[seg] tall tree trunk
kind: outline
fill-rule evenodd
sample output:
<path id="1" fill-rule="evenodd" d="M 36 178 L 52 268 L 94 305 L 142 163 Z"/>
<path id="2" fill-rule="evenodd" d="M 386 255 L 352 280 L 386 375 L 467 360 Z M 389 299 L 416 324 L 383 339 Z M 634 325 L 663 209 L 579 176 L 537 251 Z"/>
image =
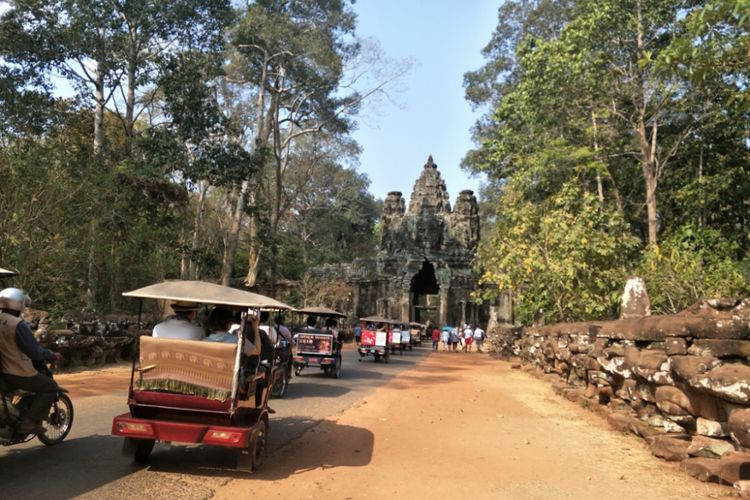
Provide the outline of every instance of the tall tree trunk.
<path id="1" fill-rule="evenodd" d="M 99 69 L 99 65 L 98 63 L 95 85 L 95 102 L 94 125 L 94 133 L 93 152 L 95 156 L 103 153 L 104 141 L 104 75 Z"/>
<path id="2" fill-rule="evenodd" d="M 93 217 L 89 224 L 89 249 L 87 258 L 88 262 L 87 264 L 86 291 L 86 304 L 88 308 L 92 310 L 95 309 L 96 285 L 96 255 L 97 233 L 98 233 L 96 220 Z"/>
<path id="3" fill-rule="evenodd" d="M 223 258 L 221 280 L 222 284 L 226 285 L 230 282 L 235 256 L 239 241 L 243 217 L 250 193 L 251 178 L 243 180 L 233 214 Z M 267 64 L 264 64 L 261 75 L 261 84 L 258 89 L 258 94 L 255 105 L 256 109 L 256 122 L 254 126 L 254 152 L 258 154 L 265 143 L 263 134 L 266 127 L 264 122 L 265 116 L 265 92 L 264 83 L 267 77 Z M 257 274 L 257 257 L 259 252 L 253 248 L 254 243 L 251 243 L 248 272 L 245 282 L 248 287 L 254 285 Z M 251 221 L 250 227 L 251 231 L 258 223 Z M 251 235 L 251 242 L 258 240 Z"/>
<path id="4" fill-rule="evenodd" d="M 189 261 L 189 270 L 188 274 L 191 279 L 198 279 L 198 266 L 196 260 L 196 256 L 200 247 L 201 229 L 203 226 L 203 222 L 205 210 L 205 201 L 209 185 L 208 181 L 202 179 L 199 183 L 199 196 L 196 208 L 191 247 L 191 253 Z"/>
<path id="5" fill-rule="evenodd" d="M 130 26 L 130 42 L 128 48 L 127 71 L 127 79 L 125 121 L 125 151 L 127 156 L 131 156 L 134 130 L 136 74 L 137 62 L 138 57 L 136 43 L 137 33 L 137 27 Z"/>
<path id="6" fill-rule="evenodd" d="M 597 124 L 595 112 L 594 108 L 592 103 L 591 112 L 592 127 L 593 139 L 593 147 L 595 155 L 598 160 L 598 154 L 599 150 Z M 604 195 L 602 179 L 600 174 L 597 170 L 596 180 L 597 184 L 597 189 L 598 197 L 601 209 L 604 209 Z"/>
<path id="7" fill-rule="evenodd" d="M 226 286 L 230 284 L 235 255 L 237 250 L 242 223 L 250 181 L 245 179 L 242 184 L 239 191 L 237 200 L 231 220 L 229 231 L 222 262 L 221 284 Z"/>
<path id="8" fill-rule="evenodd" d="M 657 203 L 656 196 L 657 182 L 656 153 L 658 124 L 655 120 L 652 125 L 651 138 L 648 137 L 646 118 L 646 98 L 644 70 L 639 67 L 636 71 L 637 79 L 637 93 L 635 101 L 638 113 L 637 132 L 641 152 L 641 166 L 646 188 L 646 198 L 648 237 L 649 245 L 657 245 Z M 637 27 L 637 61 L 641 60 L 644 54 L 643 25 L 641 4 L 639 0 L 636 5 Z"/>

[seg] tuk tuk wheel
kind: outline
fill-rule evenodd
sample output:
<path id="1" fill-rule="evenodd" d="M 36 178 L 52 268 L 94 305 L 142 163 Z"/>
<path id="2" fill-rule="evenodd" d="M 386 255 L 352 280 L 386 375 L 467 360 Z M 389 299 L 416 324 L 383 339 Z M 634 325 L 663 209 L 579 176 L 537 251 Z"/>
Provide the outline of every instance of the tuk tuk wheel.
<path id="1" fill-rule="evenodd" d="M 138 439 L 135 444 L 134 461 L 142 464 L 147 462 L 150 455 L 153 449 L 155 444 L 155 440 Z"/>
<path id="2" fill-rule="evenodd" d="M 334 378 L 341 378 L 342 368 L 342 357 L 339 355 L 337 358 L 335 367 L 332 371 L 332 374 Z"/>
<path id="3" fill-rule="evenodd" d="M 267 449 L 268 431 L 268 424 L 265 417 L 258 422 L 258 428 L 252 443 L 250 451 L 252 455 L 251 471 L 258 471 L 265 459 Z"/>
<path id="4" fill-rule="evenodd" d="M 277 376 L 274 384 L 272 390 L 272 395 L 279 398 L 283 397 L 287 389 L 288 385 L 288 375 L 285 370 L 280 370 Z"/>

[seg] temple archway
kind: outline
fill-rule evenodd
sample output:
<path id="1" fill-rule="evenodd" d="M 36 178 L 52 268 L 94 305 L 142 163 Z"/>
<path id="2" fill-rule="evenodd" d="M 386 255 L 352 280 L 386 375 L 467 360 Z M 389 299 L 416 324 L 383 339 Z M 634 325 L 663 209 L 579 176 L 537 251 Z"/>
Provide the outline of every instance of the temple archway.
<path id="1" fill-rule="evenodd" d="M 410 320 L 424 324 L 429 323 L 436 326 L 439 322 L 438 320 L 439 308 L 439 294 L 440 288 L 436 278 L 434 266 L 430 262 L 425 259 L 419 272 L 412 277 L 410 287 Z"/>

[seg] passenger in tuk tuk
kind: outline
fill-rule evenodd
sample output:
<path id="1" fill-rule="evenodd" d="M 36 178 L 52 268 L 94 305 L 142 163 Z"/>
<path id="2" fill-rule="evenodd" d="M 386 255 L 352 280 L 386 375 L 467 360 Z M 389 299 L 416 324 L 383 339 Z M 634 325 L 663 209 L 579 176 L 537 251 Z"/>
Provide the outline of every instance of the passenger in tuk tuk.
<path id="1" fill-rule="evenodd" d="M 177 301 L 171 305 L 175 314 L 155 326 L 152 333 L 152 337 L 188 340 L 201 340 L 205 337 L 205 333 L 204 329 L 194 323 L 196 313 L 199 307 L 197 303 L 191 302 Z"/>
<path id="2" fill-rule="evenodd" d="M 252 315 L 253 327 L 256 332 L 257 346 L 259 346 L 257 354 L 248 357 L 243 366 L 243 372 L 246 380 L 250 380 L 255 374 L 262 375 L 262 379 L 258 380 L 255 387 L 255 396 L 256 406 L 260 406 L 264 388 L 270 385 L 271 366 L 275 353 L 275 344 L 271 339 L 267 331 L 269 325 L 261 325 L 260 323 L 265 321 L 267 323 L 269 317 L 267 311 L 261 311 L 260 318 L 256 315 Z M 266 405 L 267 409 L 270 413 L 276 413 L 270 406 Z M 272 329 L 275 336 L 276 330 Z"/>
<path id="3" fill-rule="evenodd" d="M 288 327 L 284 323 L 284 316 L 280 314 L 275 317 L 275 322 L 278 327 L 278 331 L 280 336 L 286 341 L 291 342 L 292 338 L 292 334 Z"/>
<path id="4" fill-rule="evenodd" d="M 269 315 L 268 311 L 261 311 L 260 320 L 260 328 L 263 333 L 264 331 L 272 345 L 276 345 L 278 338 L 278 331 L 274 326 L 269 324 L 270 315 Z"/>
<path id="5" fill-rule="evenodd" d="M 209 335 L 202 340 L 206 341 L 232 343 L 236 343 L 238 338 L 237 330 L 230 332 L 234 319 L 234 312 L 223 308 L 217 307 L 212 310 L 208 320 Z M 245 338 L 243 346 L 243 353 L 247 356 L 258 356 L 261 352 L 259 332 L 258 324 L 259 320 L 255 317 L 255 323 L 251 323 L 253 330 L 253 341 Z"/>
<path id="6" fill-rule="evenodd" d="M 325 329 L 330 331 L 333 335 L 335 340 L 338 340 L 338 336 L 339 332 L 337 326 L 336 320 L 333 318 L 328 318 L 326 321 L 325 325 Z"/>

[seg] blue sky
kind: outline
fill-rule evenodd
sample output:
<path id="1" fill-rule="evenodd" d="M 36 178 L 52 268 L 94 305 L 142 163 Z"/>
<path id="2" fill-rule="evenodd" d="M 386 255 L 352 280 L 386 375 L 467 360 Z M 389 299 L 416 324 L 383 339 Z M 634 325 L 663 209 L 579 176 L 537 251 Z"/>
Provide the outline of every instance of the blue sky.
<path id="1" fill-rule="evenodd" d="M 423 166 L 431 153 L 446 183 L 452 204 L 460 190 L 472 189 L 477 193 L 481 179 L 471 177 L 460 169 L 460 161 L 471 147 L 470 129 L 480 115 L 471 109 L 464 97 L 463 74 L 485 64 L 480 50 L 488 43 L 497 23 L 497 12 L 501 0 L 434 0 L 427 2 L 415 0 L 359 0 L 353 5 L 358 17 L 358 36 L 377 38 L 387 56 L 398 59 L 409 58 L 416 60 L 416 67 L 402 80 L 406 90 L 396 96 L 401 106 L 382 105 L 376 114 L 360 121 L 360 129 L 353 135 L 363 148 L 359 170 L 367 174 L 371 181 L 370 192 L 377 198 L 384 198 L 389 191 L 401 191 L 408 198 Z"/>

